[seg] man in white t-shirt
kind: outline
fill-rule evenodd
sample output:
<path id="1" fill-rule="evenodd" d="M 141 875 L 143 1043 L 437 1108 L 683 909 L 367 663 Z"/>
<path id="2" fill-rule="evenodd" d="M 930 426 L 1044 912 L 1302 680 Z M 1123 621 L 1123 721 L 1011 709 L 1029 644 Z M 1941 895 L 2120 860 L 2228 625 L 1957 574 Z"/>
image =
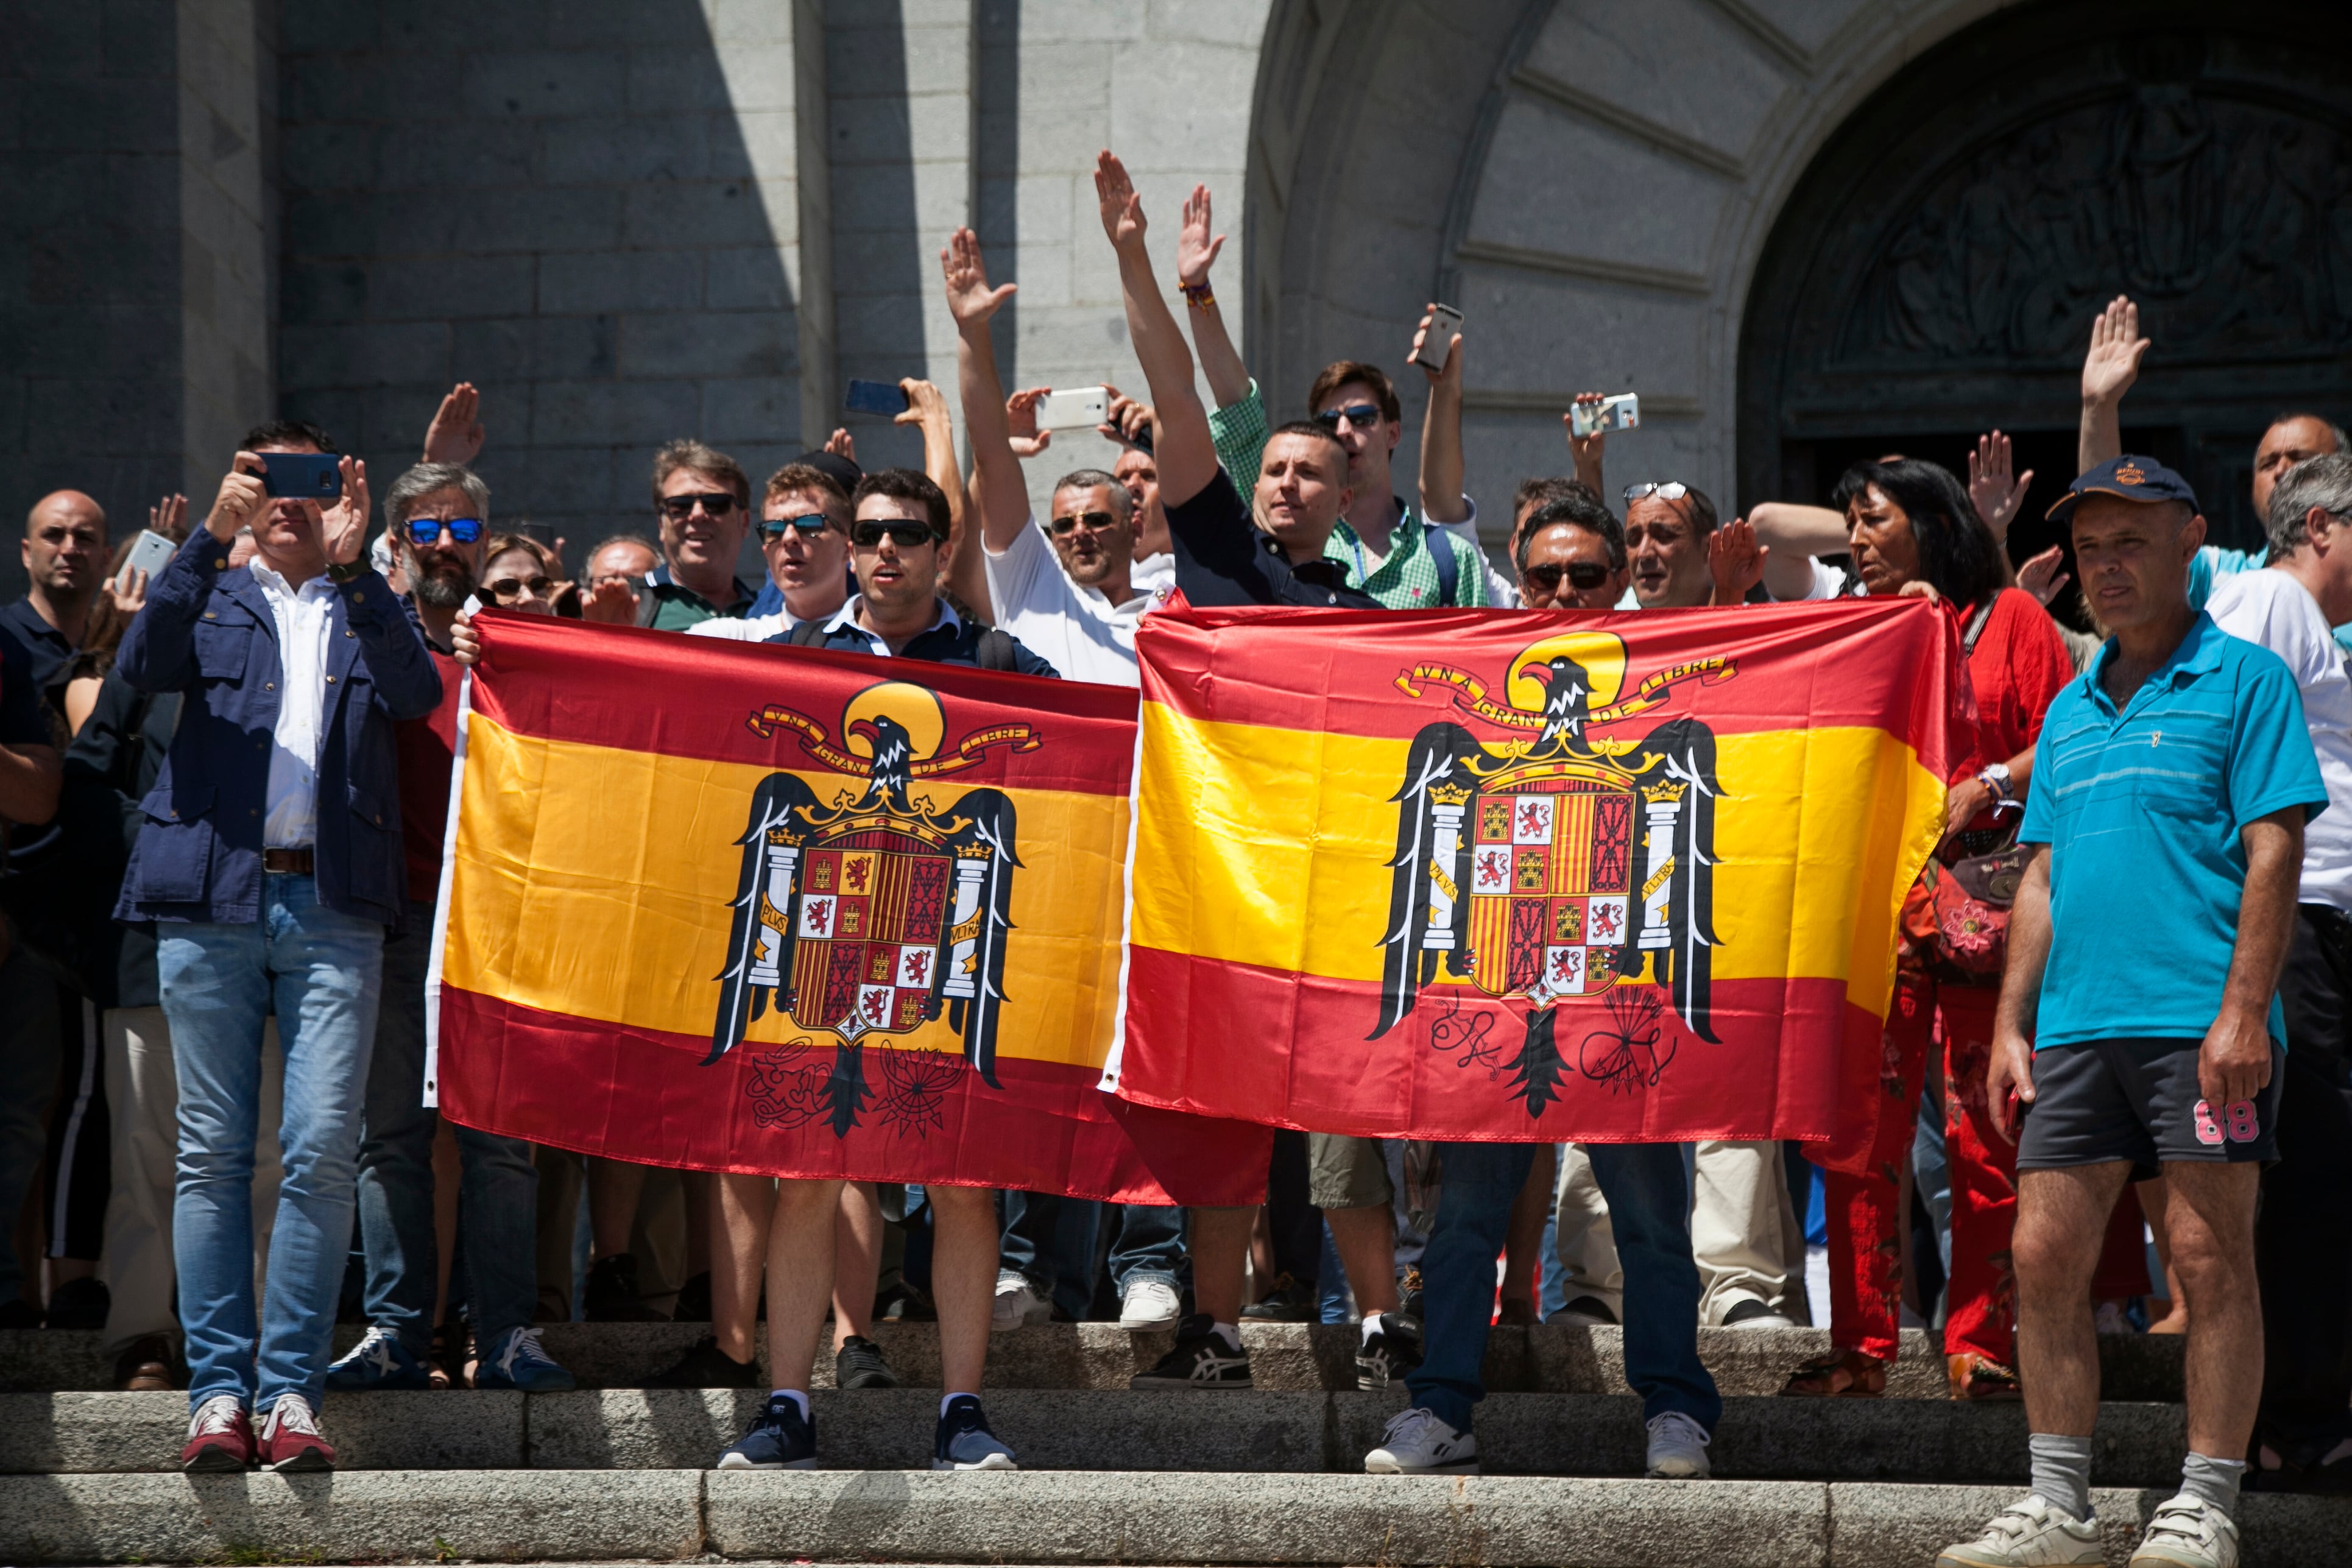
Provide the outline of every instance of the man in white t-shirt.
<path id="1" fill-rule="evenodd" d="M 832 476 L 809 463 L 793 463 L 776 471 L 766 483 L 758 538 L 772 579 L 784 598 L 782 610 L 767 616 L 710 618 L 688 627 L 688 635 L 745 642 L 764 642 L 807 620 L 825 621 L 837 613 L 849 595 L 851 502 Z"/>
<path id="2" fill-rule="evenodd" d="M 2295 927 L 2279 991 L 2288 1034 L 2277 1129 L 2279 1161 L 2263 1173 L 2255 1245 L 2266 1362 L 2256 1436 L 2265 1485 L 2300 1489 L 2352 1485 L 2352 1376 L 2347 1373 L 2352 1290 L 2352 995 L 2344 969 L 2352 967 L 2352 678 L 2331 628 L 2352 620 L 2352 455 L 2313 457 L 2286 470 L 2272 490 L 2266 521 L 2272 559 L 2268 567 L 2223 576 L 2215 584 L 2204 610 L 2223 631 L 2276 652 L 2294 672 L 2331 808 L 2306 824 Z"/>
<path id="3" fill-rule="evenodd" d="M 1045 530 L 1033 520 L 993 354 L 988 322 L 1014 287 L 990 288 L 977 238 L 961 229 L 943 255 L 947 298 L 959 329 L 960 385 L 974 474 L 969 491 L 982 522 L 989 594 L 999 626 L 1054 666 L 1066 679 L 1137 687 L 1135 627 L 1151 600 L 1132 587 L 1136 509 L 1129 489 L 1111 473 L 1091 468 L 1076 470 L 1057 482 Z"/>

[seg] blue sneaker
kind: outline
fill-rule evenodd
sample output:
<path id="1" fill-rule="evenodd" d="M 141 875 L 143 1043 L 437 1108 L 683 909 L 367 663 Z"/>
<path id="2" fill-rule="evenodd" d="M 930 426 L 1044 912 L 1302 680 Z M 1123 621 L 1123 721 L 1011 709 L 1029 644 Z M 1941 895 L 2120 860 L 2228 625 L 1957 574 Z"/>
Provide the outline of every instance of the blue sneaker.
<path id="1" fill-rule="evenodd" d="M 529 1393 L 547 1393 L 573 1390 L 576 1386 L 574 1376 L 547 1355 L 540 1342 L 541 1330 L 536 1327 L 520 1327 L 497 1335 L 478 1359 L 474 1378 L 476 1389 L 517 1389 Z"/>
<path id="2" fill-rule="evenodd" d="M 1013 1470 L 1018 1468 L 1012 1451 L 992 1433 L 979 1398 L 965 1394 L 953 1397 L 938 1421 L 931 1468 L 934 1471 Z"/>
<path id="3" fill-rule="evenodd" d="M 782 1394 L 772 1394 L 763 1413 L 755 1420 L 743 1437 L 722 1452 L 716 1468 L 724 1470 L 814 1469 L 816 1463 L 813 1413 L 803 1417 L 796 1402 Z"/>
<path id="4" fill-rule="evenodd" d="M 328 1391 L 341 1392 L 385 1389 L 426 1389 L 431 1386 L 425 1365 L 404 1347 L 395 1333 L 380 1327 L 371 1327 L 359 1343 L 330 1367 L 324 1382 Z"/>

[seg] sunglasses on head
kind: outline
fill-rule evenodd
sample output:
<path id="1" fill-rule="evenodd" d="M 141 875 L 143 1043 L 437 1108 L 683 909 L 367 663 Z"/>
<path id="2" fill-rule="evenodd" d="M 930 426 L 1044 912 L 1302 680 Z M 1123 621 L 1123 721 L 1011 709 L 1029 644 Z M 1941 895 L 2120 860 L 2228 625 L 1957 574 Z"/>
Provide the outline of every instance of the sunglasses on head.
<path id="1" fill-rule="evenodd" d="M 1336 432 L 1342 419 L 1357 428 L 1363 428 L 1378 421 L 1381 416 L 1381 409 L 1375 404 L 1360 403 L 1324 411 L 1314 415 L 1314 421 L 1327 429 Z"/>
<path id="2" fill-rule="evenodd" d="M 762 520 L 759 526 L 761 535 L 772 538 L 782 536 L 788 531 L 796 531 L 804 538 L 823 533 L 829 526 L 829 521 L 823 513 L 793 517 Z"/>
<path id="3" fill-rule="evenodd" d="M 416 546 L 429 546 L 436 543 L 443 530 L 446 530 L 454 541 L 460 544 L 472 544 L 481 537 L 483 526 L 479 520 L 469 518 L 441 520 L 418 518 L 410 520 L 406 525 L 411 542 Z"/>
<path id="4" fill-rule="evenodd" d="M 508 578 L 484 584 L 484 587 L 497 599 L 502 602 L 519 597 L 527 590 L 533 596 L 545 597 L 551 588 L 551 580 L 544 575 L 533 575 L 526 578 Z"/>
<path id="5" fill-rule="evenodd" d="M 859 521 L 853 526 L 852 542 L 861 549 L 877 549 L 886 537 L 900 549 L 909 549 L 935 542 L 935 536 L 928 524 L 908 521 Z"/>
<path id="6" fill-rule="evenodd" d="M 1627 486 L 1622 493 L 1622 500 L 1628 504 L 1635 500 L 1654 496 L 1662 500 L 1669 502 L 1682 499 L 1689 493 L 1687 486 L 1678 481 L 1638 483 Z"/>
<path id="7" fill-rule="evenodd" d="M 672 520 L 684 521 L 689 517 L 698 503 L 706 514 L 715 519 L 728 516 L 738 502 L 732 494 L 715 492 L 663 497 L 659 503 L 660 510 Z"/>
<path id="8" fill-rule="evenodd" d="M 1056 536 L 1066 536 L 1082 527 L 1091 531 L 1109 529 L 1117 526 L 1118 519 L 1114 513 L 1103 510 L 1054 517 L 1049 523 L 1050 531 Z"/>
<path id="9" fill-rule="evenodd" d="M 1555 592 L 1564 575 L 1574 590 L 1586 593 L 1601 586 L 1609 575 L 1609 569 L 1602 564 L 1591 563 L 1572 563 L 1564 566 L 1554 564 L 1533 565 L 1523 569 L 1521 575 L 1530 586 L 1545 594 Z"/>

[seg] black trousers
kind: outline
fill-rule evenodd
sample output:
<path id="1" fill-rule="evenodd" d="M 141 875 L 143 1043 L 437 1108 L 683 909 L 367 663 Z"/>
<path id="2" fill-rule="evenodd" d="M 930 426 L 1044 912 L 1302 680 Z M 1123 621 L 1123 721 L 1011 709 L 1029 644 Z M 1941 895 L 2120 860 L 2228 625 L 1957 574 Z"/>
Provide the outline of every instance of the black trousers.
<path id="1" fill-rule="evenodd" d="M 2310 1463 L 2351 1432 L 2347 1405 L 2352 1396 L 2352 1025 L 2344 974 L 2352 972 L 2352 921 L 2332 909 L 2301 906 L 2280 988 L 2288 1039 L 2277 1124 L 2280 1161 L 2263 1173 L 2255 1252 L 2264 1320 L 2265 1368 L 2257 1437 L 2295 1462 Z"/>
<path id="2" fill-rule="evenodd" d="M 1308 1202 L 1308 1163 L 1305 1132 L 1282 1128 L 1274 1133 L 1270 1162 L 1266 1215 L 1276 1272 L 1288 1274 L 1301 1286 L 1311 1289 L 1318 1282 L 1322 1244 L 1322 1212 Z"/>
<path id="3" fill-rule="evenodd" d="M 51 1110 L 44 1164 L 46 1257 L 95 1262 L 100 1258 L 105 1214 L 110 1192 L 110 1123 L 104 1073 L 100 1013 L 95 1003 L 61 983 L 57 987 L 58 1045 L 61 1058 L 58 1098 Z"/>

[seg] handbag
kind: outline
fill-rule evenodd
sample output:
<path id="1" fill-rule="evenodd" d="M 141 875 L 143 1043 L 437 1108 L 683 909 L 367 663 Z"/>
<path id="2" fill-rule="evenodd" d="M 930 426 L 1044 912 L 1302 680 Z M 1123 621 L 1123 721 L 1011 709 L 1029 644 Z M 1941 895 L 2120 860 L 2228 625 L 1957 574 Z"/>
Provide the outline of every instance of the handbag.
<path id="1" fill-rule="evenodd" d="M 1913 947 L 1929 956 L 1937 970 L 1958 983 L 1980 985 L 1998 983 L 2005 963 L 2007 935 L 2013 901 L 2031 852 L 2016 843 L 2019 822 L 1980 833 L 1954 835 L 1955 847 L 1974 848 L 1977 852 L 1946 863 L 1932 856 L 1906 900 L 1902 924 Z M 1962 638 L 1964 658 L 1972 651 L 1990 617 L 1994 598 L 1989 595 Z M 1996 811 L 2014 808 L 2015 803 L 2004 802 Z"/>

